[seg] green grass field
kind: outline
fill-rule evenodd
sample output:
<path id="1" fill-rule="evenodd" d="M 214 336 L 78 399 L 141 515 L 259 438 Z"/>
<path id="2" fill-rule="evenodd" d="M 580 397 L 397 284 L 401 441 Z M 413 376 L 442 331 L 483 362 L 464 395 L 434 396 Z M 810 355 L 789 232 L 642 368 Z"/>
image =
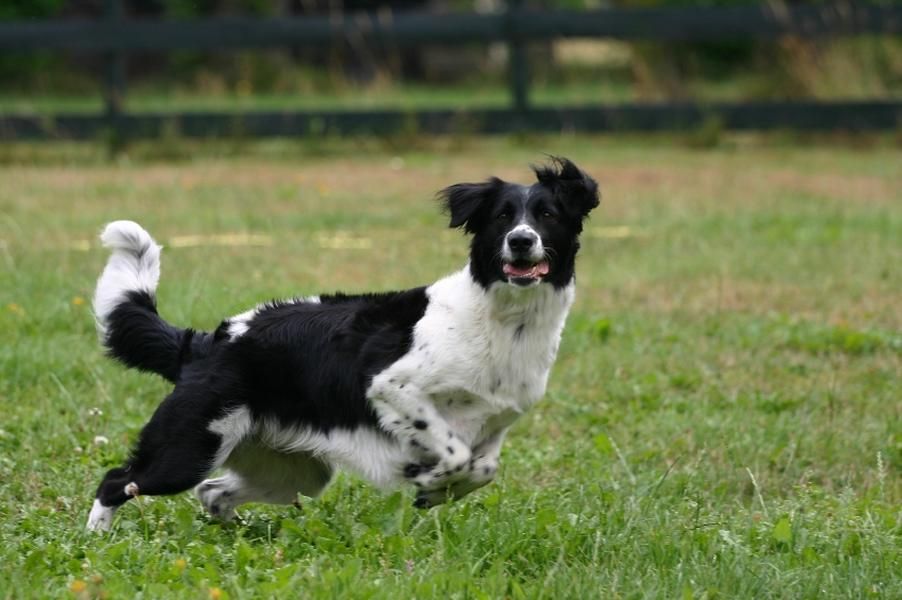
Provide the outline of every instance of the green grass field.
<path id="1" fill-rule="evenodd" d="M 511 93 L 502 80 L 445 88 L 412 84 L 366 88 L 349 86 L 345 89 L 309 92 L 237 94 L 233 93 L 204 94 L 193 91 L 138 89 L 125 98 L 125 108 L 132 112 L 219 111 L 251 112 L 258 111 L 316 110 L 416 109 L 478 107 L 502 108 L 511 105 Z M 0 94 L 0 111 L 16 114 L 103 113 L 103 100 L 99 86 L 92 94 L 73 95 Z M 533 101 L 539 105 L 574 104 L 635 100 L 635 93 L 625 84 L 587 82 L 567 85 L 537 85 L 533 91 Z"/>
<path id="2" fill-rule="evenodd" d="M 664 139 L 543 137 L 424 145 L 409 151 L 353 141 L 325 151 L 286 143 L 223 153 L 196 151 L 178 163 L 133 158 L 105 164 L 94 150 L 69 145 L 48 159 L 46 148 L 6 149 L 0 171 L 0 328 L 0 597 L 369 598 L 902 598 L 902 150 L 888 143 L 860 147 L 742 142 L 710 150 L 692 150 Z M 467 240 L 446 226 L 431 195 L 450 183 L 496 175 L 525 182 L 544 152 L 565 154 L 594 175 L 603 187 L 603 201 L 584 234 L 577 295 L 545 400 L 515 426 L 504 449 L 499 480 L 458 503 L 424 512 L 413 509 L 411 490 L 383 493 L 344 475 L 318 500 L 302 500 L 303 510 L 255 505 L 241 511 L 241 522 L 222 526 L 205 517 L 194 497 L 142 498 L 123 507 L 109 536 L 82 531 L 95 486 L 106 469 L 121 462 L 140 428 L 168 389 L 160 379 L 126 371 L 101 356 L 89 307 L 93 285 L 106 259 L 95 238 L 104 222 L 124 217 L 140 221 L 166 246 L 159 298 L 161 313 L 175 323 L 205 328 L 266 298 L 333 290 L 380 290 L 424 284 L 463 265 Z"/>

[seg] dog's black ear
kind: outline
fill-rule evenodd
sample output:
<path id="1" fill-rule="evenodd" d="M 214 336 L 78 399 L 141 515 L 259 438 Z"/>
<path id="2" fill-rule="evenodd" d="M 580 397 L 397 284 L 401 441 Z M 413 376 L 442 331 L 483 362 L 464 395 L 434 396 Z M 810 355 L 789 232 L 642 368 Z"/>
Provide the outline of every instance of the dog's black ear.
<path id="1" fill-rule="evenodd" d="M 482 183 L 462 183 L 453 185 L 441 191 L 438 195 L 443 204 L 445 210 L 450 216 L 449 228 L 463 227 L 469 233 L 473 233 L 478 230 L 479 216 L 497 196 L 504 182 L 497 178 L 492 178 Z"/>
<path id="2" fill-rule="evenodd" d="M 564 210 L 574 217 L 584 219 L 590 211 L 599 205 L 599 191 L 597 182 L 566 158 L 551 156 L 551 164 L 533 168 L 539 183 L 549 188 L 561 204 Z"/>

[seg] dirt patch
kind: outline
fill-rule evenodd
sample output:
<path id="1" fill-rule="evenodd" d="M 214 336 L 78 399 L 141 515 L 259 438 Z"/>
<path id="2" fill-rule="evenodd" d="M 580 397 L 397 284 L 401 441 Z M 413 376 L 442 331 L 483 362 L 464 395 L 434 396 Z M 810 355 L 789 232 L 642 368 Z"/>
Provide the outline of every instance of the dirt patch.
<path id="1" fill-rule="evenodd" d="M 112 167 L 16 167 L 4 169 L 5 179 L 18 185 L 56 191 L 85 187 L 107 186 L 139 188 L 156 187 L 175 187 L 186 191 L 209 186 L 256 190 L 288 186 L 308 186 L 316 189 L 339 192 L 358 192 L 363 195 L 394 193 L 401 196 L 430 197 L 439 189 L 460 181 L 480 181 L 491 174 L 513 181 L 528 183 L 533 179 L 525 164 L 503 164 L 487 166 L 483 160 L 461 157 L 410 166 L 386 156 L 384 160 L 339 160 L 308 162 L 223 160 L 184 165 L 163 165 Z M 637 197 L 668 202 L 692 203 L 724 198 L 749 199 L 776 193 L 774 188 L 791 193 L 799 192 L 832 199 L 883 203 L 898 199 L 898 182 L 876 176 L 858 175 L 853 176 L 824 172 L 813 174 L 786 168 L 750 168 L 738 163 L 661 165 L 611 166 L 599 161 L 587 161 L 582 166 L 600 181 L 604 199 L 614 206 Z"/>

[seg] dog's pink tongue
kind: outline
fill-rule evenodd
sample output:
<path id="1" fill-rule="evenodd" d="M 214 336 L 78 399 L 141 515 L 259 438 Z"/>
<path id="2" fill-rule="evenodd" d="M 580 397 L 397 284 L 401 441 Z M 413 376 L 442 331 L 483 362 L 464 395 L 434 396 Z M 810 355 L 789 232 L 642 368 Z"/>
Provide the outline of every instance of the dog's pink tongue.
<path id="1" fill-rule="evenodd" d="M 503 265 L 503 272 L 507 275 L 513 277 L 535 277 L 547 275 L 549 271 L 549 266 L 547 262 L 543 261 L 535 265 L 520 267 L 507 263 Z"/>
<path id="2" fill-rule="evenodd" d="M 525 277 L 530 275 L 534 267 L 532 266 L 522 267 L 518 267 L 512 264 L 507 263 L 503 265 L 503 271 L 506 275 L 514 277 Z"/>

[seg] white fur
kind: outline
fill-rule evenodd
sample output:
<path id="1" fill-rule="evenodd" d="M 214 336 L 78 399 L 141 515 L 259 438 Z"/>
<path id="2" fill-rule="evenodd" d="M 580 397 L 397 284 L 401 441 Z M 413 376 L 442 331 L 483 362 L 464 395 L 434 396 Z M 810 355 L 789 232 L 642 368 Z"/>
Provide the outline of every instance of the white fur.
<path id="1" fill-rule="evenodd" d="M 283 425 L 278 420 L 269 418 L 254 422 L 248 409 L 242 407 L 211 423 L 208 429 L 223 438 L 214 462 L 216 466 L 224 464 L 229 467 L 237 460 L 241 460 L 240 453 L 249 449 L 242 445 L 237 454 L 233 456 L 237 447 L 244 441 L 289 457 L 297 455 L 307 455 L 321 461 L 331 468 L 341 468 L 355 473 L 381 488 L 399 484 L 404 464 L 411 460 L 396 441 L 369 428 L 345 429 L 333 429 L 326 433 L 301 425 Z"/>
<path id="2" fill-rule="evenodd" d="M 514 254 L 509 244 L 509 239 L 515 235 L 524 233 L 534 237 L 534 242 L 529 259 L 534 262 L 538 262 L 544 258 L 544 248 L 541 236 L 534 228 L 525 222 L 521 222 L 506 234 L 503 242 L 501 256 L 504 261 L 511 262 L 515 259 Z"/>
<path id="3" fill-rule="evenodd" d="M 302 426 L 285 427 L 274 420 L 266 419 L 258 428 L 258 438 L 261 444 L 278 451 L 288 453 L 304 452 L 320 459 L 335 468 L 345 469 L 362 477 L 375 485 L 385 488 L 398 484 L 405 460 L 410 460 L 397 441 L 368 428 L 361 427 L 353 430 L 345 429 L 331 429 L 327 434 Z"/>
<path id="4" fill-rule="evenodd" d="M 221 436 L 220 446 L 216 454 L 213 467 L 217 467 L 223 464 L 238 444 L 245 440 L 252 431 L 253 423 L 250 411 L 247 407 L 240 407 L 222 417 L 211 422 L 208 427 L 210 431 Z"/>
<path id="5" fill-rule="evenodd" d="M 90 531 L 108 531 L 112 526 L 113 518 L 118 507 L 110 507 L 104 506 L 100 503 L 99 499 L 95 499 L 90 512 L 86 528 Z"/>
<path id="6" fill-rule="evenodd" d="M 482 423 L 486 417 L 508 410 L 523 412 L 544 395 L 548 376 L 556 354 L 567 313 L 574 299 L 574 284 L 559 290 L 547 285 L 524 289 L 500 281 L 486 291 L 477 284 L 465 269 L 439 281 L 427 289 L 429 301 L 425 316 L 416 324 L 411 352 L 375 378 L 374 382 L 390 378 L 397 372 L 406 370 L 430 396 L 463 395 L 479 401 L 476 406 L 444 408 L 450 417 L 460 414 L 464 419 Z"/>
<path id="7" fill-rule="evenodd" d="M 126 293 L 132 291 L 143 291 L 153 295 L 158 284 L 160 273 L 160 254 L 161 248 L 141 226 L 131 221 L 122 221 L 109 222 L 100 237 L 104 246 L 113 250 L 104 270 L 99 278 L 93 302 L 93 308 L 98 332 L 102 338 L 106 336 L 109 315 L 124 298 Z"/>
<path id="8" fill-rule="evenodd" d="M 249 330 L 249 323 L 259 312 L 263 305 L 259 305 L 259 306 L 229 318 L 229 324 L 226 330 L 231 340 L 243 335 Z"/>

